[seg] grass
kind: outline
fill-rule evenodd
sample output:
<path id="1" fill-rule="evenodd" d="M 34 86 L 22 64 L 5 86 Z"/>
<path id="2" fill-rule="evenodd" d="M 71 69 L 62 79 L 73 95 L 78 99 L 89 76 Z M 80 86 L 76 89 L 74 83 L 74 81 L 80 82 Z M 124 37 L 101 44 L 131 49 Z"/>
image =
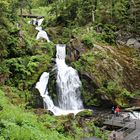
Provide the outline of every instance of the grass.
<path id="1" fill-rule="evenodd" d="M 76 139 L 78 140 L 82 138 L 80 137 L 89 137 L 95 135 L 99 137 L 102 137 L 102 133 L 99 129 L 94 126 L 94 117 L 92 121 L 84 120 L 81 125 L 80 120 L 82 119 L 78 118 L 80 117 L 74 118 L 70 115 L 66 116 L 60 116 L 58 117 L 54 116 L 50 116 L 50 115 L 46 113 L 38 115 L 34 114 L 31 108 L 31 110 L 25 110 L 23 106 L 15 104 L 12 104 L 12 102 L 13 98 L 20 99 L 20 97 L 18 97 L 19 91 L 14 88 L 13 88 L 7 86 L 3 87 L 0 87 L 0 140 L 30 140 L 71 140 Z M 85 133 L 83 133 L 88 127 L 89 132 Z M 7 92 L 11 92 L 8 95 Z"/>
<path id="2" fill-rule="evenodd" d="M 73 138 L 68 138 L 54 130 L 53 131 L 49 129 L 45 128 L 41 122 L 38 122 L 37 116 L 34 114 L 30 112 L 26 112 L 26 111 L 10 103 L 9 101 L 2 90 L 0 90 L 0 104 L 1 108 L 0 113 L 0 140 L 4 139 L 15 140 L 42 140 L 70 140 Z"/>

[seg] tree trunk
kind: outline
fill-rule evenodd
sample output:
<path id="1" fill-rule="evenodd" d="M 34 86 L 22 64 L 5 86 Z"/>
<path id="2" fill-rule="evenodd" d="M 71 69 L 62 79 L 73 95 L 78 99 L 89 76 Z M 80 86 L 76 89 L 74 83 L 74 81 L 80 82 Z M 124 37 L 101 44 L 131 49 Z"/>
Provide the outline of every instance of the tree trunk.
<path id="1" fill-rule="evenodd" d="M 22 17 L 23 12 L 21 7 L 20 10 L 20 14 Z"/>
<path id="2" fill-rule="evenodd" d="M 95 20 L 95 13 L 92 9 L 92 21 L 94 24 Z"/>

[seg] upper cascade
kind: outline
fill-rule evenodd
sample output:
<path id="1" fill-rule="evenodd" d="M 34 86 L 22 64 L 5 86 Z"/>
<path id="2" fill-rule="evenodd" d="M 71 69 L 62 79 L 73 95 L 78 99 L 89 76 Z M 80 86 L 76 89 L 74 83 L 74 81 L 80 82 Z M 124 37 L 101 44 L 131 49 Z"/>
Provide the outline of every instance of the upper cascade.
<path id="1" fill-rule="evenodd" d="M 35 25 L 37 27 L 35 29 L 39 31 L 36 37 L 36 40 L 40 40 L 38 39 L 43 38 L 46 40 L 48 41 L 46 42 L 50 42 L 50 40 L 46 32 L 46 31 L 43 30 L 41 26 L 42 22 L 43 22 L 44 18 L 40 18 L 42 19 L 32 19 L 32 21 L 30 21 L 27 23 Z"/>
<path id="2" fill-rule="evenodd" d="M 37 35 L 36 40 L 40 40 L 38 39 L 43 38 L 49 42 L 50 42 L 49 38 L 47 34 L 43 29 L 42 31 L 42 27 L 38 27 L 40 26 L 36 27 L 36 31 L 37 29 L 39 31 Z"/>

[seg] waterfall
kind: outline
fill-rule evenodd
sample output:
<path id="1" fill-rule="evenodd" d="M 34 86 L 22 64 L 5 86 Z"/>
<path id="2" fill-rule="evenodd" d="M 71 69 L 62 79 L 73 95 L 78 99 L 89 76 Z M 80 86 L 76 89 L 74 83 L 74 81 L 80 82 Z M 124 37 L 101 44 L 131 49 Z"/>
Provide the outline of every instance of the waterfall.
<path id="1" fill-rule="evenodd" d="M 77 71 L 71 67 L 67 66 L 65 62 L 66 49 L 66 45 L 59 44 L 55 46 L 57 51 L 56 56 L 57 80 L 56 82 L 57 84 L 57 88 L 58 106 L 54 105 L 54 104 L 48 93 L 47 85 L 48 83 L 49 77 L 49 73 L 44 72 L 41 76 L 39 80 L 39 82 L 37 82 L 36 87 L 39 91 L 41 96 L 42 96 L 44 103 L 44 107 L 53 112 L 56 116 L 64 114 L 62 115 L 65 115 L 71 113 L 77 114 L 75 113 L 77 113 L 83 109 L 83 104 L 80 97 L 80 90 L 81 82 L 78 75 Z"/>
<path id="2" fill-rule="evenodd" d="M 57 50 L 56 58 L 57 72 L 57 79 L 56 84 L 57 82 L 57 87 L 58 103 L 60 108 L 65 109 L 73 109 L 71 110 L 82 109 L 83 107 L 82 102 L 80 96 L 80 90 L 81 82 L 78 75 L 77 71 L 71 67 L 67 66 L 65 62 L 65 52 L 66 46 L 64 45 L 59 45 L 59 44 L 56 46 Z"/>
<path id="3" fill-rule="evenodd" d="M 33 19 L 30 21 L 28 21 L 28 23 L 33 25 L 37 27 L 35 29 L 39 31 L 36 37 L 36 40 L 40 40 L 38 39 L 43 38 L 46 40 L 48 41 L 46 42 L 50 42 L 49 38 L 46 32 L 46 31 L 43 30 L 41 26 L 42 22 L 43 22 L 44 18 L 40 18 L 42 19 Z"/>
<path id="4" fill-rule="evenodd" d="M 49 38 L 47 34 L 43 29 L 42 31 L 42 27 L 38 26 L 37 25 L 36 30 L 38 30 L 39 31 L 37 35 L 36 40 L 40 40 L 38 39 L 43 38 L 49 42 L 50 42 Z"/>
<path id="5" fill-rule="evenodd" d="M 50 98 L 48 94 L 48 90 L 47 86 L 49 78 L 49 73 L 45 72 L 44 71 L 40 78 L 39 80 L 40 81 L 36 83 L 36 87 L 39 91 L 41 96 L 42 96 L 44 105 L 44 108 L 47 108 L 52 109 L 54 106 L 52 99 Z"/>

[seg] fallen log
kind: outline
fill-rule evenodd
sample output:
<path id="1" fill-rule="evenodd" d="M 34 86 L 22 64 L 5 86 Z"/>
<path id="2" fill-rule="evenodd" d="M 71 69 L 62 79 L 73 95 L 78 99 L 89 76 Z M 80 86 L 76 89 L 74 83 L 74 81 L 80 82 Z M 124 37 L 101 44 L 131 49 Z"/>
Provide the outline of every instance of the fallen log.
<path id="1" fill-rule="evenodd" d="M 125 111 L 135 111 L 140 110 L 140 107 L 132 106 L 134 107 L 126 108 Z"/>

